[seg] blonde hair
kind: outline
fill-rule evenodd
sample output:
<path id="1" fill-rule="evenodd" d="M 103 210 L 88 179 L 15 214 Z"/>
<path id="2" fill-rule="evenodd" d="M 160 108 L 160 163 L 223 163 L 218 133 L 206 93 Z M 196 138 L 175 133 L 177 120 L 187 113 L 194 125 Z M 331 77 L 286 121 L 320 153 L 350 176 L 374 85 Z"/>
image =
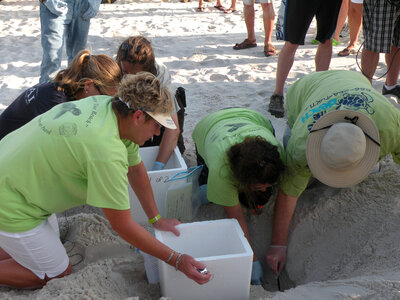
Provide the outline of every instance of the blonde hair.
<path id="1" fill-rule="evenodd" d="M 153 49 L 149 40 L 142 36 L 132 36 L 127 39 L 119 46 L 116 59 L 119 65 L 120 65 L 122 61 L 126 61 L 132 64 L 138 64 L 143 66 L 143 70 L 157 76 L 157 70 L 155 66 L 155 58 Z"/>
<path id="2" fill-rule="evenodd" d="M 103 54 L 97 55 L 92 55 L 89 50 L 82 50 L 76 55 L 71 64 L 67 69 L 62 70 L 58 73 L 53 81 L 58 83 L 58 90 L 63 92 L 70 98 L 76 98 L 76 95 L 82 92 L 86 80 L 91 79 L 98 90 L 102 95 L 104 90 L 117 87 L 122 78 L 122 73 L 117 63 L 113 59 L 108 56 Z"/>
<path id="3" fill-rule="evenodd" d="M 131 112 L 139 110 L 150 112 L 157 114 L 159 113 L 164 114 L 172 114 L 173 112 L 172 100 L 171 95 L 167 88 L 161 84 L 159 80 L 152 74 L 148 72 L 140 72 L 134 75 L 125 75 L 121 82 L 117 93 L 112 101 L 113 105 L 124 118 Z"/>

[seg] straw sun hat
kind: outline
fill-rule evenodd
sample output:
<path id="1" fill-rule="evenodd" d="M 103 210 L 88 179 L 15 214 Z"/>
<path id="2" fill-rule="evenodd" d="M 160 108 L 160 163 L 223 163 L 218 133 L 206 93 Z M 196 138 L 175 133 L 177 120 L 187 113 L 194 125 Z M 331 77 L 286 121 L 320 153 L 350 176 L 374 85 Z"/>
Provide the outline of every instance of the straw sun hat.
<path id="1" fill-rule="evenodd" d="M 380 144 L 379 132 L 373 120 L 361 113 L 350 110 L 340 110 L 330 112 L 319 119 L 314 125 L 307 139 L 307 143 L 306 154 L 308 165 L 314 177 L 325 184 L 330 186 L 339 188 L 352 186 L 360 182 L 367 177 L 372 169 L 378 161 L 380 150 Z"/>

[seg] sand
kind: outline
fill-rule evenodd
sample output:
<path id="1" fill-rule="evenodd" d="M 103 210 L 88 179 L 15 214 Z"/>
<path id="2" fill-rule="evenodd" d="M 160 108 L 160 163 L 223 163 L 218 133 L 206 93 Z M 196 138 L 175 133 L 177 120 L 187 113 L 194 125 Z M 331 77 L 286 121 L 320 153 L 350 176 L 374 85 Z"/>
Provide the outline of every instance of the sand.
<path id="1" fill-rule="evenodd" d="M 266 206 L 262 214 L 257 216 L 247 215 L 255 253 L 262 261 L 267 281 L 264 287 L 251 286 L 250 299 L 400 299 L 400 259 L 400 201 L 399 169 L 388 156 L 382 163 L 380 172 L 369 176 L 364 182 L 352 188 L 336 190 L 317 183 L 304 193 L 298 203 L 290 230 L 287 267 L 281 278 L 281 288 L 295 287 L 282 292 L 278 292 L 276 279 L 269 271 L 263 258 L 269 244 L 273 209 L 273 202 Z M 274 89 L 277 57 L 264 58 L 261 7 L 256 5 L 256 31 L 259 47 L 235 52 L 231 47 L 246 37 L 241 1 L 237 3 L 238 13 L 224 14 L 208 3 L 204 13 L 196 13 L 197 2 L 180 3 L 176 0 L 170 2 L 117 0 L 113 5 L 101 5 L 99 13 L 92 21 L 88 44 L 95 54 L 104 53 L 114 57 L 119 44 L 126 36 L 143 34 L 152 40 L 157 58 L 169 68 L 175 87 L 182 86 L 186 89 L 188 103 L 184 136 L 187 149 L 184 157 L 189 167 L 195 164 L 194 147 L 191 134 L 196 123 L 207 114 L 224 107 L 237 106 L 255 109 L 270 118 L 275 128 L 278 139 L 282 138 L 286 120 L 273 118 L 267 111 L 268 100 Z M 116 236 L 105 219 L 99 215 L 98 210 L 85 207 L 60 215 L 59 220 L 62 238 L 74 267 L 73 274 L 65 278 L 52 280 L 41 290 L 16 290 L 0 287 L 0 299 L 157 299 L 161 297 L 159 285 L 147 285 L 142 257 L 135 249 Z M 0 5 L 0 112 L 10 104 L 22 91 L 38 82 L 41 58 L 39 4 L 37 0 L 3 0 Z M 298 49 L 295 62 L 288 78 L 286 88 L 297 79 L 314 71 L 314 58 L 316 47 L 310 43 L 315 34 L 315 26 L 313 22 L 306 39 L 306 44 Z M 344 44 L 334 47 L 331 69 L 358 70 L 355 56 L 339 57 L 335 54 L 347 45 L 345 37 Z M 196 220 L 224 218 L 222 208 L 209 204 L 201 208 Z M 377 76 L 386 72 L 382 55 Z M 383 78 L 373 82 L 375 89 L 382 90 Z M 272 39 L 278 51 L 284 43 Z M 279 8 L 279 1 L 274 0 L 275 10 Z M 67 66 L 64 53 L 63 67 Z"/>

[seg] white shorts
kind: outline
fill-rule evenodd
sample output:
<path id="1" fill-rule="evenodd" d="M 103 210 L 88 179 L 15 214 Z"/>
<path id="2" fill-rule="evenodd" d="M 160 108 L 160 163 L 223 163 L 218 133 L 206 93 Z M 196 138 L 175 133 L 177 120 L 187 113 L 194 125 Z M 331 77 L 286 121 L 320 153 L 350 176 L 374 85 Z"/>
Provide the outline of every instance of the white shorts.
<path id="1" fill-rule="evenodd" d="M 251 5 L 255 3 L 261 3 L 265 4 L 268 3 L 272 3 L 272 0 L 243 0 L 243 3 L 246 5 Z"/>
<path id="2" fill-rule="evenodd" d="M 59 238 L 59 230 L 56 215 L 52 214 L 49 218 L 33 229 L 25 232 L 15 233 L 0 231 L 0 247 L 12 257 L 17 262 L 24 267 L 32 271 L 35 275 L 41 279 L 45 279 L 45 274 L 49 278 L 56 277 L 65 271 L 69 264 L 69 259 L 65 249 Z"/>
<path id="3" fill-rule="evenodd" d="M 352 3 L 358 4 L 362 4 L 363 2 L 363 0 L 351 0 Z"/>

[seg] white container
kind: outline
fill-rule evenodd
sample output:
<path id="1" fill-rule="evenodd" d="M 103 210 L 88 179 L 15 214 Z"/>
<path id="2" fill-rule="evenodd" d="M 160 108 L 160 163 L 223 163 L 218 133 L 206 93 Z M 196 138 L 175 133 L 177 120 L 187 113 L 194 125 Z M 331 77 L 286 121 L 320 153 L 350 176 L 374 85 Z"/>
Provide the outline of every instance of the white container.
<path id="1" fill-rule="evenodd" d="M 156 238 L 176 251 L 190 255 L 207 266 L 207 270 L 213 274 L 212 280 L 203 285 L 199 285 L 195 282 L 189 279 L 181 272 L 170 266 L 159 259 L 159 272 L 162 296 L 177 300 L 215 299 L 222 300 L 239 300 L 248 299 L 249 295 L 253 254 L 252 250 L 239 224 L 236 219 L 224 219 L 222 220 L 188 223 L 178 225 L 177 227 L 180 232 L 179 238 L 170 232 L 155 230 L 155 234 Z"/>
<path id="2" fill-rule="evenodd" d="M 159 212 L 162 217 L 166 217 L 166 195 L 170 182 L 165 182 L 177 173 L 182 172 L 187 170 L 187 166 L 177 146 L 175 149 L 163 170 L 154 171 L 150 171 L 152 168 L 158 153 L 159 146 L 155 146 L 153 147 L 144 147 L 139 149 L 140 156 L 147 170 L 154 196 Z M 140 203 L 136 195 L 130 186 L 128 187 L 129 192 L 131 213 L 134 220 L 139 223 L 144 224 L 148 222 L 148 218 L 144 212 Z"/>
<path id="3" fill-rule="evenodd" d="M 155 257 L 142 251 L 140 251 L 141 255 L 143 256 L 145 269 L 147 278 L 150 284 L 154 284 L 159 282 L 159 275 L 158 262 L 158 258 Z"/>

